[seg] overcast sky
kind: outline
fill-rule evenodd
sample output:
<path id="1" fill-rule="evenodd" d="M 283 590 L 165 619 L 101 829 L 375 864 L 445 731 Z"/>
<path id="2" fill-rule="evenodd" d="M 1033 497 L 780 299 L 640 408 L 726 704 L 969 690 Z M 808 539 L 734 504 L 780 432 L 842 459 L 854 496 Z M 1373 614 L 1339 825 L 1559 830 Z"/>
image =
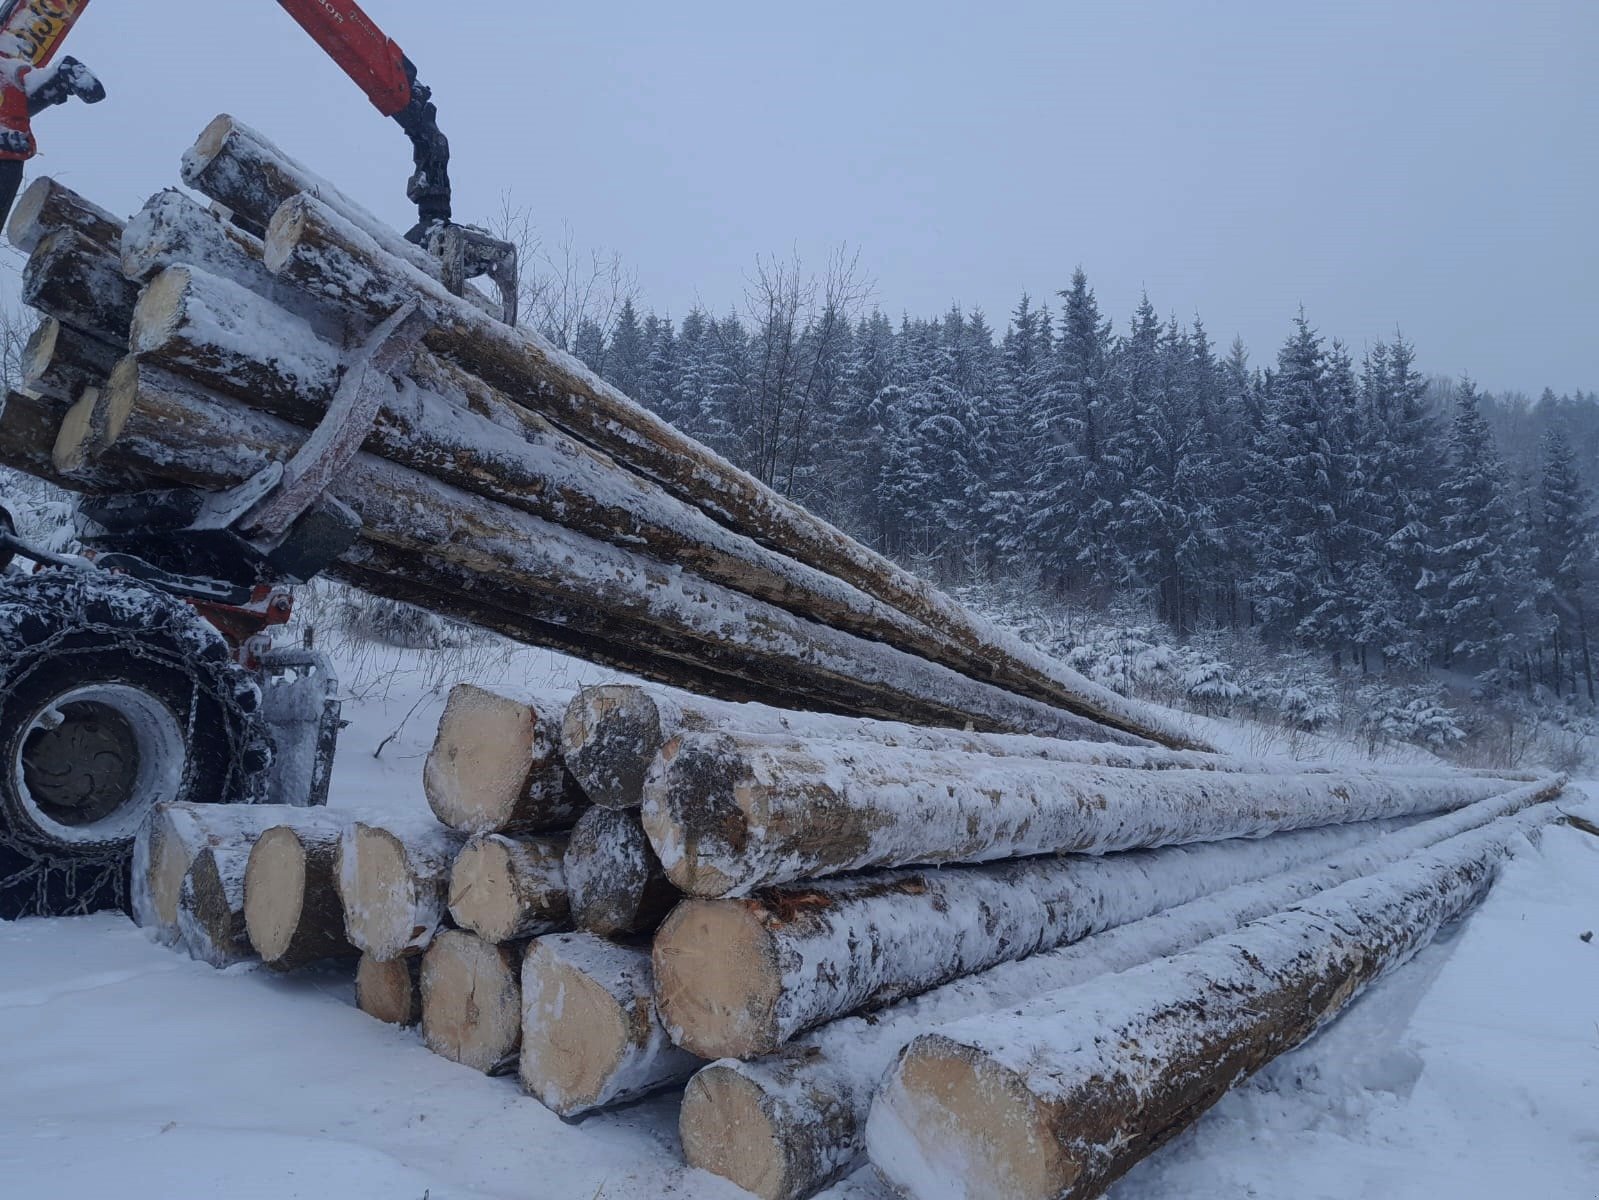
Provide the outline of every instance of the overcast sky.
<path id="1" fill-rule="evenodd" d="M 778 5 L 686 0 L 677 3 L 371 0 L 365 6 L 422 68 L 455 149 L 458 218 L 486 218 L 507 191 L 552 235 L 567 221 L 583 244 L 616 249 L 637 273 L 645 303 L 680 316 L 698 299 L 721 311 L 739 299 L 756 254 L 795 250 L 816 266 L 838 242 L 858 247 L 886 312 L 934 315 L 958 300 L 1001 323 L 1022 290 L 1050 301 L 1080 263 L 1120 327 L 1145 288 L 1162 314 L 1202 315 L 1219 343 L 1241 333 L 1258 363 L 1275 353 L 1300 302 L 1316 325 L 1360 348 L 1402 326 L 1430 371 L 1471 374 L 1490 389 L 1599 388 L 1599 3 L 1594 0 L 1411 0 L 1202 4 L 1020 0 L 983 5 L 879 0 Z M 53 111 L 37 123 L 44 154 L 32 165 L 123 211 L 176 180 L 178 157 L 212 115 L 232 111 L 404 229 L 407 144 L 271 0 L 98 0 L 68 46 L 98 70 L 112 94 L 103 106 Z"/>

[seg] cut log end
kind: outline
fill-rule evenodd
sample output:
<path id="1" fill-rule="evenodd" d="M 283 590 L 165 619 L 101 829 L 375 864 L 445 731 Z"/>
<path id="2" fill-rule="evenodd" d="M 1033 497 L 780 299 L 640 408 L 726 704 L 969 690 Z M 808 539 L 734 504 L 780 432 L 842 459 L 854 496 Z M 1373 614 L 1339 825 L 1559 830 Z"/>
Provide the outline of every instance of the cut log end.
<path id="1" fill-rule="evenodd" d="M 421 974 L 422 1032 L 427 1047 L 441 1056 L 489 1075 L 504 1073 L 514 1068 L 521 1039 L 522 1019 L 518 956 L 515 947 L 494 945 L 464 930 L 445 930 L 436 936 L 423 959 Z"/>
<path id="2" fill-rule="evenodd" d="M 293 829 L 279 827 L 264 832 L 252 852 L 245 876 L 245 911 L 248 934 L 258 953 L 270 964 L 280 960 L 288 953 L 300 925 L 305 896 L 306 860 L 304 845 Z"/>
<path id="3" fill-rule="evenodd" d="M 636 687 L 608 685 L 582 689 L 569 705 L 563 718 L 562 739 L 567 766 L 593 804 L 609 808 L 630 808 L 639 806 L 645 775 L 661 745 L 662 733 L 657 706 L 649 695 Z"/>
<path id="4" fill-rule="evenodd" d="M 185 157 L 185 177 L 191 179 L 203 173 L 217 157 L 236 128 L 235 119 L 226 113 L 213 118 L 202 131 L 195 143 Z"/>
<path id="5" fill-rule="evenodd" d="M 135 353 L 144 353 L 165 345 L 181 325 L 185 303 L 191 283 L 191 272 L 187 266 L 173 265 L 160 272 L 145 286 L 135 307 L 130 327 L 130 349 Z"/>
<path id="6" fill-rule="evenodd" d="M 564 875 L 573 921 L 579 929 L 605 937 L 646 932 L 656 927 L 681 896 L 666 878 L 647 840 L 637 812 L 594 807 L 584 814 L 573 829 L 564 859 Z"/>
<path id="7" fill-rule="evenodd" d="M 535 798 L 530 792 L 562 791 L 564 783 L 555 740 L 541 725 L 539 713 L 529 704 L 463 683 L 452 690 L 424 768 L 424 788 L 434 814 L 447 825 L 472 833 L 497 832 L 511 826 Z"/>
<path id="8" fill-rule="evenodd" d="M 1082 1170 L 1059 1139 L 1049 1115 L 1018 1077 L 962 1045 L 934 1034 L 918 1039 L 905 1056 L 891 1082 L 874 1103 L 867 1133 L 874 1161 L 886 1167 L 895 1182 L 917 1197 L 946 1194 L 951 1180 L 960 1180 L 964 1195 L 1046 1200 L 1066 1196 Z"/>
<path id="9" fill-rule="evenodd" d="M 220 849 L 208 847 L 198 854 L 180 888 L 178 923 L 183 942 L 193 957 L 220 969 L 250 957 L 250 948 L 244 932 L 236 873 L 231 890 L 223 875 L 223 869 L 219 862 Z"/>
<path id="10" fill-rule="evenodd" d="M 173 936 L 176 932 L 180 898 L 184 878 L 193 862 L 191 850 L 182 840 L 173 835 L 159 813 L 150 818 L 158 823 L 152 827 L 150 854 L 150 894 L 156 928 Z"/>
<path id="11" fill-rule="evenodd" d="M 796 1187 L 797 1174 L 790 1160 L 790 1144 L 768 1113 L 763 1094 L 753 1082 L 735 1070 L 713 1064 L 699 1071 L 687 1085 L 680 1112 L 680 1134 L 686 1164 L 726 1179 L 763 1200 L 795 1200 L 805 1193 Z"/>
<path id="12" fill-rule="evenodd" d="M 537 940 L 530 945 L 523 969 L 524 1005 L 521 1077 L 524 1087 L 558 1115 L 576 1115 L 603 1101 L 618 1068 L 633 1048 L 632 1020 L 614 995 L 579 967 L 545 951 Z"/>
<path id="13" fill-rule="evenodd" d="M 776 1012 L 784 990 L 774 941 L 751 908 L 739 901 L 684 900 L 672 912 L 657 933 L 652 954 L 657 1000 L 663 1023 L 677 1044 L 704 1058 L 732 1057 L 744 1059 L 771 1052 L 781 1043 Z"/>
<path id="14" fill-rule="evenodd" d="M 457 856 L 450 876 L 449 909 L 456 923 L 494 943 L 509 941 L 563 928 L 570 918 L 561 859 L 563 844 L 559 839 L 533 839 L 518 841 L 492 834 L 472 838 Z"/>
<path id="15" fill-rule="evenodd" d="M 386 1023 L 401 1026 L 412 1026 L 420 1022 L 422 1015 L 419 974 L 422 959 L 417 958 L 383 961 L 363 953 L 358 964 L 355 982 L 356 1006 L 364 1013 Z"/>
<path id="16" fill-rule="evenodd" d="M 359 949 L 384 961 L 420 953 L 431 939 L 433 926 L 419 923 L 430 914 L 423 912 L 428 906 L 418 889 L 432 881 L 417 879 L 403 841 L 388 830 L 359 823 L 346 833 L 339 850 L 339 888 L 349 940 Z"/>

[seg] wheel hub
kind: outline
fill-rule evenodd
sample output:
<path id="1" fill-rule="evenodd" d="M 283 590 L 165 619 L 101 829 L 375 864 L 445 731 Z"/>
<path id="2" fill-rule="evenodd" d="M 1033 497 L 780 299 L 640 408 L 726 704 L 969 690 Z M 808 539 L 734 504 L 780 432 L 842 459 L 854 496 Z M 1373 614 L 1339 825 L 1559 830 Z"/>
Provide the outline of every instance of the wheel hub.
<path id="1" fill-rule="evenodd" d="M 102 701 L 82 700 L 58 706 L 46 719 L 41 719 L 23 747 L 22 763 L 25 785 L 47 817 L 64 825 L 81 826 L 103 819 L 132 798 L 138 780 L 140 761 L 138 736 L 128 716 Z"/>

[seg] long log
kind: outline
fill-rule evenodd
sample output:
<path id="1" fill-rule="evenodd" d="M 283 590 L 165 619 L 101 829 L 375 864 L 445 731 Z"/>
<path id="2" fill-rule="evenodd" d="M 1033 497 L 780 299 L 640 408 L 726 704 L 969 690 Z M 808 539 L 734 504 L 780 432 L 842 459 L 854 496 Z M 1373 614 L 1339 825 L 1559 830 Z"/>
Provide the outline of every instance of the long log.
<path id="1" fill-rule="evenodd" d="M 956 981 L 864 1017 L 845 1017 L 799 1038 L 774 1055 L 747 1062 L 725 1059 L 700 1070 L 686 1090 L 679 1123 L 688 1164 L 721 1175 L 765 1200 L 803 1200 L 854 1169 L 864 1151 L 863 1136 L 872 1095 L 901 1048 L 918 1035 L 948 1023 L 1020 1005 L 1039 996 L 1183 951 L 1349 880 L 1377 871 L 1408 855 L 1559 795 L 1563 780 L 1557 777 L 1369 841 L 1322 862 L 1253 883 L 1239 885 L 1072 944 Z M 1523 829 L 1545 822 L 1551 813 L 1529 813 Z"/>
<path id="2" fill-rule="evenodd" d="M 55 317 L 80 332 L 112 346 L 125 346 L 139 288 L 123 277 L 117 252 L 91 241 L 74 229 L 64 228 L 46 236 L 32 252 L 24 269 L 21 296 L 24 303 L 40 312 Z"/>
<path id="3" fill-rule="evenodd" d="M 423 959 L 419 957 L 382 961 L 363 953 L 358 964 L 355 980 L 355 1005 L 364 1013 L 386 1023 L 401 1026 L 417 1025 L 421 1019 L 420 971 Z"/>
<path id="4" fill-rule="evenodd" d="M 420 295 L 439 318 L 425 340 L 431 349 L 455 360 L 497 388 L 731 527 L 816 569 L 846 582 L 962 645 L 974 658 L 990 662 L 990 679 L 1126 732 L 1171 744 L 1197 746 L 1197 739 L 1165 714 L 1117 695 L 975 618 L 938 591 L 782 497 L 639 406 L 533 332 L 509 328 L 446 291 L 437 280 L 385 250 L 364 230 L 309 194 L 284 202 L 267 230 L 266 265 L 326 303 L 357 307 L 371 321 L 381 320 Z"/>
<path id="5" fill-rule="evenodd" d="M 452 688 L 423 770 L 424 789 L 431 809 L 441 822 L 469 833 L 542 833 L 570 828 L 587 804 L 562 763 L 560 741 L 560 704 L 551 697 L 529 696 L 521 700 L 464 683 Z"/>
<path id="6" fill-rule="evenodd" d="M 267 966 L 287 972 L 324 959 L 355 957 L 358 952 L 347 936 L 337 874 L 339 844 L 345 829 L 351 822 L 325 810 L 320 818 L 276 826 L 265 831 L 257 840 L 251 852 L 245 876 L 245 919 L 250 942 Z"/>
<path id="7" fill-rule="evenodd" d="M 954 1024 L 915 1039 L 899 1057 L 872 1105 L 865 1137 L 872 1163 L 895 1187 L 919 1200 L 1002 1197 L 1078 1200 L 1096 1196 L 1137 1162 L 1192 1124 L 1236 1083 L 1311 1036 L 1381 976 L 1401 965 L 1484 896 L 1521 828 L 1508 822 L 1469 833 L 1178 955 L 1042 997 L 1018 1009 Z"/>
<path id="8" fill-rule="evenodd" d="M 251 839 L 247 838 L 206 846 L 197 855 L 180 887 L 177 921 L 180 940 L 193 958 L 219 969 L 254 958 L 254 952 L 245 930 L 244 907 L 244 874 L 251 850 Z"/>
<path id="9" fill-rule="evenodd" d="M 687 900 L 674 909 L 654 939 L 653 961 L 661 1019 L 676 1043 L 706 1058 L 749 1058 L 771 1053 L 792 1037 L 827 1020 L 913 996 L 956 978 L 1057 947 L 1228 887 L 1288 870 L 1391 831 L 1397 822 L 1377 822 L 1098 857 L 1066 856 L 930 871 L 896 871 L 768 889 L 749 899 Z"/>
<path id="10" fill-rule="evenodd" d="M 1415 815 L 1457 807 L 1491 794 L 1502 786 L 1493 779 L 1326 774 L 1271 776 L 1184 770 L 1153 772 L 839 742 L 809 742 L 755 735 L 681 735 L 663 750 L 646 784 L 642 819 L 671 881 L 688 894 L 709 897 L 745 894 L 760 886 L 872 867 L 983 861 L 1046 853 L 1094 853 L 1264 834 L 1334 823 Z"/>
<path id="11" fill-rule="evenodd" d="M 972 679 L 921 658 L 808 621 L 621 549 L 483 499 L 396 464 L 361 454 L 339 476 L 330 492 L 362 515 L 365 536 L 403 549 L 451 559 L 490 581 L 527 592 L 527 607 L 585 608 L 697 644 L 696 660 L 718 663 L 717 655 L 802 695 L 815 693 L 821 707 L 847 707 L 857 713 L 1061 735 L 1115 733 L 1085 729 L 1084 719 Z M 215 486 L 241 482 L 268 464 L 288 458 L 304 435 L 269 415 L 210 398 L 199 386 L 136 366 L 130 374 L 120 365 L 110 383 L 112 425 L 125 413 L 122 430 L 101 462 L 179 481 Z"/>
<path id="12" fill-rule="evenodd" d="M 539 517 L 623 547 L 642 548 L 654 558 L 687 568 L 714 582 L 843 630 L 878 640 L 981 678 L 984 664 L 944 637 L 843 582 L 784 557 L 721 526 L 701 512 L 596 453 L 474 378 L 428 355 L 412 370 L 419 387 L 382 405 L 364 445 L 369 452 Z M 134 313 L 130 344 L 136 354 L 287 420 L 313 425 L 326 411 L 340 380 L 340 351 L 316 337 L 308 323 L 278 310 L 243 286 L 181 263 L 164 272 L 146 288 Z M 294 345 L 293 354 L 263 355 L 262 342 Z"/>
<path id="13" fill-rule="evenodd" d="M 562 837 L 512 838 L 497 833 L 473 836 L 459 852 L 452 869 L 449 887 L 449 911 L 456 924 L 494 943 L 515 941 L 571 928 L 570 910 L 563 861 L 567 841 Z"/>
<path id="14" fill-rule="evenodd" d="M 32 253 L 45 238 L 62 229 L 74 230 L 88 240 L 109 250 L 116 248 L 123 229 L 123 221 L 49 176 L 37 178 L 17 199 L 7 225 L 7 233 L 12 244 L 27 253 Z"/>
<path id="15" fill-rule="evenodd" d="M 521 1039 L 520 945 L 497 945 L 464 930 L 444 930 L 435 938 L 423 957 L 420 979 L 423 1039 L 430 1051 L 489 1075 L 504 1074 L 516 1069 Z"/>
<path id="16" fill-rule="evenodd" d="M 348 939 L 358 950 L 384 961 L 425 952 L 446 913 L 449 871 L 466 836 L 429 819 L 392 818 L 380 824 L 358 821 L 341 836 L 337 859 L 337 879 Z"/>
<path id="17" fill-rule="evenodd" d="M 55 317 L 45 316 L 31 335 L 22 355 L 22 388 L 39 396 L 70 404 L 88 387 L 102 387 L 122 355 L 122 350 L 65 326 Z"/>
<path id="18" fill-rule="evenodd" d="M 682 895 L 666 879 L 635 812 L 592 808 L 574 825 L 563 862 L 573 923 L 581 930 L 601 936 L 614 937 L 653 930 Z"/>
<path id="19" fill-rule="evenodd" d="M 574 1118 L 592 1110 L 633 1099 L 686 1080 L 703 1061 L 674 1046 L 660 1024 L 654 1004 L 648 951 L 611 942 L 588 933 L 542 936 L 529 944 L 522 968 L 523 1022 L 519 1075 L 524 1088 L 562 1118 Z"/>

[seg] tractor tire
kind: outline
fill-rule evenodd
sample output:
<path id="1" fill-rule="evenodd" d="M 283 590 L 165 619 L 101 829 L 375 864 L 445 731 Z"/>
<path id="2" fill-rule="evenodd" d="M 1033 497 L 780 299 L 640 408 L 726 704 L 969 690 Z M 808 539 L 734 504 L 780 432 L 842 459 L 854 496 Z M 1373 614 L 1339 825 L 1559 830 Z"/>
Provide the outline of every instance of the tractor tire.
<path id="1" fill-rule="evenodd" d="M 259 801 L 272 756 L 272 742 L 259 713 L 261 693 L 253 677 L 234 663 L 222 636 L 187 605 L 126 577 L 90 570 L 57 569 L 0 580 L 0 917 L 79 914 L 127 905 L 131 842 L 153 805 L 174 800 L 244 804 Z"/>

